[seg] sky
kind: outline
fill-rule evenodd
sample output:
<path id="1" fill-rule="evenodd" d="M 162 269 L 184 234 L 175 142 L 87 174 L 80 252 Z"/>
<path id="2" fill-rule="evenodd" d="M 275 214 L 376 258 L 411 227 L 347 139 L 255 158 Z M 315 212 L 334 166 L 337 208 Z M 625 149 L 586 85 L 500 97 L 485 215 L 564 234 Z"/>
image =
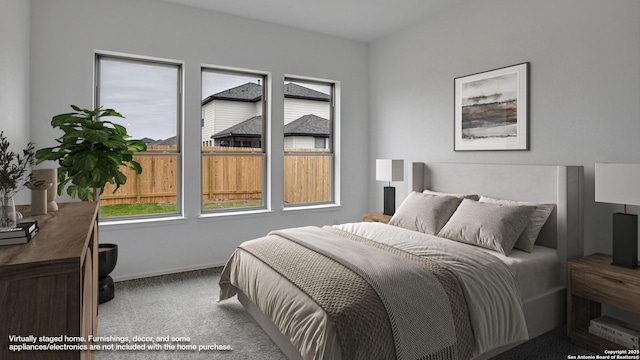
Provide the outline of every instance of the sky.
<path id="1" fill-rule="evenodd" d="M 102 58 L 100 64 L 99 93 L 99 105 L 105 108 L 112 108 L 121 113 L 127 119 L 108 119 L 126 126 L 128 132 L 134 139 L 151 138 L 156 140 L 169 138 L 177 135 L 178 97 L 177 92 L 179 84 L 178 77 L 179 66 L 150 63 L 142 63 L 119 59 Z"/>
<path id="2" fill-rule="evenodd" d="M 108 120 L 124 125 L 133 139 L 149 138 L 156 140 L 163 140 L 177 135 L 178 111 L 179 66 L 168 64 L 146 62 L 108 57 L 101 57 L 99 67 L 99 95 L 98 104 L 104 108 L 112 108 L 121 113 L 126 119 L 112 118 Z M 258 83 L 262 77 L 224 72 L 204 71 L 202 77 L 201 100 L 213 94 L 250 82 Z M 327 93 L 327 87 L 317 86 L 313 84 L 297 82 L 298 84 Z"/>
<path id="3" fill-rule="evenodd" d="M 231 88 L 245 84 L 249 82 L 258 83 L 258 79 L 262 83 L 261 77 L 255 76 L 244 76 L 233 74 L 208 71 L 203 71 L 202 76 L 202 87 L 201 100 L 209 96 Z"/>

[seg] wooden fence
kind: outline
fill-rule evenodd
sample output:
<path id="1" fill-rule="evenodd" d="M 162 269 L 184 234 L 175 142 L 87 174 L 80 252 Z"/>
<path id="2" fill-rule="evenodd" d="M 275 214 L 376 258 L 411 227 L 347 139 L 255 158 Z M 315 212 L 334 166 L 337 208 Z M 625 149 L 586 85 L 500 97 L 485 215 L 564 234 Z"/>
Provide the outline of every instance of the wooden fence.
<path id="1" fill-rule="evenodd" d="M 247 199 L 262 199 L 263 165 L 263 154 L 249 153 L 255 150 L 250 148 L 206 147 L 203 151 L 217 151 L 217 154 L 207 154 L 202 157 L 202 200 L 208 202 Z M 177 173 L 178 155 L 165 153 L 176 148 L 168 146 L 149 146 L 147 153 L 134 155 L 134 159 L 141 164 L 143 171 L 140 175 L 129 169 L 120 170 L 127 176 L 127 183 L 119 188 L 117 192 L 113 193 L 115 187 L 108 184 L 100 199 L 102 205 L 141 203 L 177 202 L 178 178 Z M 284 163 L 285 203 L 304 203 L 329 201 L 331 196 L 331 155 L 286 155 Z M 187 190 L 185 191 L 199 191 L 199 189 Z M 228 155 L 223 152 L 233 152 Z"/>

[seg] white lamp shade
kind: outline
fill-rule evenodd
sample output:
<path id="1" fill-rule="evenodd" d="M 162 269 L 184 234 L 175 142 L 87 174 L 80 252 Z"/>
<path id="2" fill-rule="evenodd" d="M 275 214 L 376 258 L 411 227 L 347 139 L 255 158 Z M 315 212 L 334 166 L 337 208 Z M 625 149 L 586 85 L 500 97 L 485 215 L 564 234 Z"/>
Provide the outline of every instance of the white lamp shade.
<path id="1" fill-rule="evenodd" d="M 377 159 L 376 162 L 376 181 L 403 181 L 404 171 L 404 164 L 403 160 Z"/>
<path id="2" fill-rule="evenodd" d="M 640 205 L 640 164 L 615 164 L 595 163 L 595 201 L 600 202 L 621 204 L 634 205 Z"/>

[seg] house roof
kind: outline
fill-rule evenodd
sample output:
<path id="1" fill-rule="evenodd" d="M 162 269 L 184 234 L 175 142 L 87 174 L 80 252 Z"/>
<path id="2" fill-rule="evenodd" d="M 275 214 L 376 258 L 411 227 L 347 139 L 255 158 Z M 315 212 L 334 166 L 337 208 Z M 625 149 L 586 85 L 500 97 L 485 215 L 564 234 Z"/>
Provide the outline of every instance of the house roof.
<path id="1" fill-rule="evenodd" d="M 262 86 L 252 82 L 251 82 L 232 88 L 223 91 L 209 96 L 202 101 L 202 106 L 209 102 L 213 100 L 228 100 L 233 101 L 256 102 L 260 101 L 262 98 Z"/>
<path id="2" fill-rule="evenodd" d="M 163 140 L 163 139 L 154 140 L 146 137 L 140 140 L 143 142 L 147 145 L 163 145 L 172 146 L 177 144 L 176 137 L 177 136 L 173 136 Z"/>
<path id="3" fill-rule="evenodd" d="M 312 114 L 305 115 L 289 123 L 284 126 L 284 136 L 306 136 L 329 137 L 330 131 L 330 125 L 329 120 Z"/>
<path id="4" fill-rule="evenodd" d="M 260 137 L 262 134 L 262 117 L 263 116 L 259 115 L 232 126 L 215 134 L 210 137 L 216 139 L 230 137 Z"/>
<path id="5" fill-rule="evenodd" d="M 287 98 L 294 98 L 311 100 L 322 101 L 330 101 L 330 95 L 305 87 L 294 83 L 287 83 L 284 87 L 284 96 Z"/>
<path id="6" fill-rule="evenodd" d="M 262 86 L 252 82 L 248 82 L 248 83 L 232 88 L 223 91 L 209 96 L 202 100 L 202 106 L 214 100 L 224 100 L 250 102 L 259 102 L 262 98 Z M 284 87 L 284 94 L 285 98 L 291 98 L 330 102 L 330 95 L 293 83 L 287 83 Z"/>
<path id="7" fill-rule="evenodd" d="M 323 118 L 312 114 L 308 114 L 301 117 L 284 126 L 284 136 L 304 136 L 329 137 L 330 132 L 329 125 L 329 120 Z M 212 139 L 217 139 L 229 137 L 260 137 L 262 133 L 262 116 L 256 116 L 221 131 L 211 136 Z"/>

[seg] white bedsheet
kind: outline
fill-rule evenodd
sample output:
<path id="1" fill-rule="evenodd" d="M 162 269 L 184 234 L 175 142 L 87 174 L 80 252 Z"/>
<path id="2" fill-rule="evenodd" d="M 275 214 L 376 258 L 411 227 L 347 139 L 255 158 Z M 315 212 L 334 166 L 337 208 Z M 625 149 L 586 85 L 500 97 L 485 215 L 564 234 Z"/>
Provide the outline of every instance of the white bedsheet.
<path id="1" fill-rule="evenodd" d="M 560 270 L 560 262 L 556 250 L 536 245 L 531 253 L 515 249 L 507 256 L 491 250 L 471 245 L 456 242 L 444 239 L 445 245 L 465 248 L 469 248 L 492 255 L 503 261 L 514 273 L 523 301 L 548 290 L 561 285 Z M 359 222 L 349 224 L 335 225 L 334 227 L 347 231 L 356 233 L 361 236 L 374 239 L 410 252 L 418 253 L 430 250 L 421 247 L 435 237 L 413 231 L 390 226 L 380 223 L 371 223 L 372 225 L 361 226 Z M 399 230 L 404 236 L 396 236 Z"/>
<path id="2" fill-rule="evenodd" d="M 560 272 L 560 262 L 556 250 L 554 249 L 541 246 L 534 246 L 534 250 L 530 253 L 515 249 L 507 256 L 494 252 L 490 252 L 495 256 L 507 264 L 508 267 L 514 272 L 521 294 L 523 301 L 543 293 L 562 284 Z"/>

